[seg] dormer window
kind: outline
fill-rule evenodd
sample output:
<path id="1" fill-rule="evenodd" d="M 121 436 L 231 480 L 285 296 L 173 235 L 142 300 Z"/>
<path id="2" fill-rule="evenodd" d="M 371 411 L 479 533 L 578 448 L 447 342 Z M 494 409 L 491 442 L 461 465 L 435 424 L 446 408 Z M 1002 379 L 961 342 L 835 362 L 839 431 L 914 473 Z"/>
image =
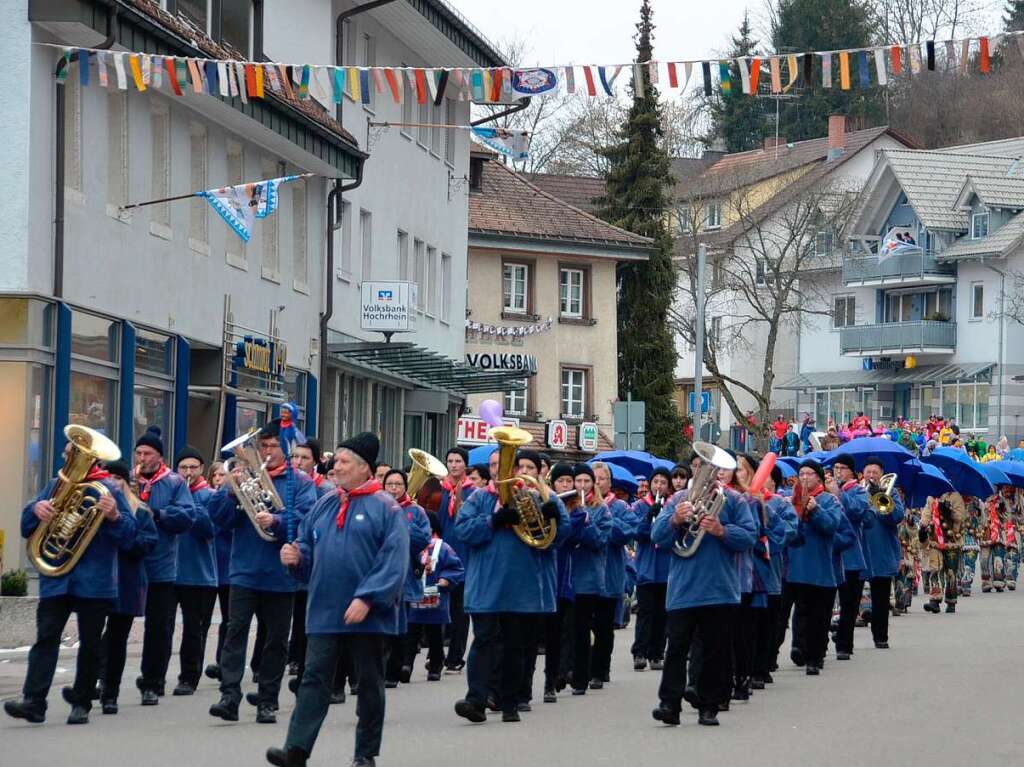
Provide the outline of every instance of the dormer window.
<path id="1" fill-rule="evenodd" d="M 989 225 L 989 213 L 986 211 L 972 214 L 971 223 L 971 235 L 972 239 L 982 239 L 988 235 Z"/>

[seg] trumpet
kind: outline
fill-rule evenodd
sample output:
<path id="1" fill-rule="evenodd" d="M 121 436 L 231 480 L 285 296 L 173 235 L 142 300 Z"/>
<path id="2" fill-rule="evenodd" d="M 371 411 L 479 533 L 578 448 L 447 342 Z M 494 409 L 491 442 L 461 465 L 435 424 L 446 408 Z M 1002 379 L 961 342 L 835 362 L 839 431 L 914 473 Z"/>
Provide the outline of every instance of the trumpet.
<path id="1" fill-rule="evenodd" d="M 868 502 L 871 507 L 878 515 L 885 516 L 893 513 L 895 506 L 895 501 L 893 497 L 894 488 L 898 477 L 896 473 L 890 473 L 882 476 L 878 485 L 871 483 L 865 483 L 869 494 Z"/>

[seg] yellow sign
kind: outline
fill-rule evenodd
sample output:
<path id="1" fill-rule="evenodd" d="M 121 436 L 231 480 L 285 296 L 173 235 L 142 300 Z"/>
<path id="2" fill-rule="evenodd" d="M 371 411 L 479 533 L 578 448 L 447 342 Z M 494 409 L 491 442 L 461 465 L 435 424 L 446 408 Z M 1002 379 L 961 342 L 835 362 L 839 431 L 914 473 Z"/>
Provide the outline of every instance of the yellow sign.
<path id="1" fill-rule="evenodd" d="M 274 344 L 263 341 L 245 340 L 244 345 L 244 360 L 243 364 L 246 369 L 262 373 L 283 376 L 287 362 L 286 357 L 286 345 L 280 342 Z"/>

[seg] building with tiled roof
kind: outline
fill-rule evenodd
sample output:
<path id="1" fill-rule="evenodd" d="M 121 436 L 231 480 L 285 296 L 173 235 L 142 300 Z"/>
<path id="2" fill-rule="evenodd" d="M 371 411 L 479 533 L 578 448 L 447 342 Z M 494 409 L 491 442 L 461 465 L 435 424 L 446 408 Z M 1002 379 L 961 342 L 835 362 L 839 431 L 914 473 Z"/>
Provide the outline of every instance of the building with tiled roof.
<path id="1" fill-rule="evenodd" d="M 540 173 L 533 173 L 528 176 L 530 182 L 539 188 L 557 198 L 579 209 L 594 214 L 598 206 L 598 200 L 605 195 L 605 183 L 603 178 L 562 174 Z"/>
<path id="2" fill-rule="evenodd" d="M 612 412 L 617 393 L 616 266 L 622 262 L 648 259 L 653 242 L 612 225 L 544 190 L 488 153 L 474 152 L 471 160 L 469 214 L 469 308 L 466 331 L 466 361 L 475 366 L 523 369 L 522 389 L 504 394 L 505 412 L 533 434 L 540 450 L 568 458 L 585 457 L 613 445 Z M 470 397 L 470 421 L 487 393 Z M 472 444 L 474 429 L 463 429 Z"/>

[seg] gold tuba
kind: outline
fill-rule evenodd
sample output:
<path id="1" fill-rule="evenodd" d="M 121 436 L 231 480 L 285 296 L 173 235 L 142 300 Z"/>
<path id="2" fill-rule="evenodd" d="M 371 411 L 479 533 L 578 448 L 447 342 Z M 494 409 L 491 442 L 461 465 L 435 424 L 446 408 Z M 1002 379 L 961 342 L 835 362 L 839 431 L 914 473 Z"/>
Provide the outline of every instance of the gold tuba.
<path id="1" fill-rule="evenodd" d="M 499 445 L 499 459 L 498 476 L 494 480 L 499 492 L 499 499 L 504 507 L 513 507 L 519 512 L 520 522 L 512 528 L 517 536 L 529 547 L 541 550 L 547 549 L 553 542 L 557 533 L 557 521 L 545 520 L 539 507 L 549 499 L 551 493 L 544 481 L 528 475 L 513 476 L 517 450 L 532 441 L 532 436 L 523 429 L 509 426 L 491 427 L 489 433 Z M 531 490 L 536 491 L 540 498 L 538 503 Z M 513 487 L 521 482 L 523 486 Z"/>
<path id="2" fill-rule="evenodd" d="M 694 507 L 693 518 L 682 527 L 673 546 L 673 552 L 684 559 L 694 555 L 704 539 L 706 531 L 699 526 L 704 518 L 717 519 L 726 501 L 725 490 L 717 480 L 718 469 L 736 470 L 736 460 L 720 447 L 704 442 L 693 442 L 693 449 L 701 462 L 692 479 L 686 498 Z"/>
<path id="3" fill-rule="evenodd" d="M 284 505 L 273 484 L 272 480 L 266 470 L 266 462 L 261 462 L 254 443 L 258 430 L 254 429 L 222 447 L 220 451 L 233 453 L 234 457 L 227 459 L 224 464 L 225 480 L 250 520 L 259 537 L 268 542 L 277 542 L 278 538 L 272 533 L 260 527 L 256 520 L 256 515 L 261 512 L 278 513 L 284 511 Z M 233 473 L 237 467 L 241 470 L 240 478 L 236 478 Z"/>
<path id="4" fill-rule="evenodd" d="M 895 502 L 893 498 L 893 491 L 898 478 L 896 473 L 890 473 L 882 476 L 878 488 L 869 487 L 869 504 L 876 513 L 883 516 L 891 514 L 895 507 Z"/>
<path id="5" fill-rule="evenodd" d="M 96 462 L 118 460 L 121 454 L 117 445 L 100 433 L 84 426 L 71 424 L 64 428 L 71 449 L 63 468 L 58 471 L 57 482 L 49 500 L 54 507 L 53 514 L 47 522 L 41 522 L 29 538 L 27 548 L 29 559 L 40 574 L 52 577 L 58 577 L 69 573 L 77 564 L 102 524 L 103 516 L 97 507 L 98 500 L 111 493 L 100 481 L 86 482 L 86 478 Z"/>
<path id="6" fill-rule="evenodd" d="M 423 450 L 413 448 L 408 450 L 408 455 L 412 462 L 412 466 L 407 479 L 407 493 L 409 497 L 414 499 L 419 491 L 427 480 L 433 477 L 441 482 L 449 474 L 446 467 L 438 458 Z"/>

